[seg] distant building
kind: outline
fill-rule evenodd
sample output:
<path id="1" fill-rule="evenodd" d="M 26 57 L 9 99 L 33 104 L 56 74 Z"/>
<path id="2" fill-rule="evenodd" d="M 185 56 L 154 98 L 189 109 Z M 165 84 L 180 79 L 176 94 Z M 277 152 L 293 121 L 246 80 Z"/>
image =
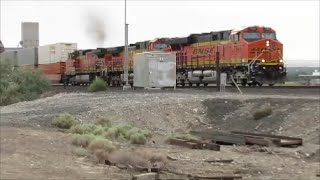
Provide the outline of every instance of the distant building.
<path id="1" fill-rule="evenodd" d="M 8 51 L 16 51 L 21 49 L 23 48 L 18 48 L 10 47 L 9 48 L 5 48 L 3 49 L 7 52 Z"/>
<path id="2" fill-rule="evenodd" d="M 21 39 L 20 43 L 23 48 L 27 48 L 38 47 L 39 45 L 39 23 L 35 22 L 22 22 L 21 27 Z"/>
<path id="3" fill-rule="evenodd" d="M 319 70 L 315 70 L 311 75 L 299 75 L 299 76 L 305 85 L 316 86 L 320 86 L 320 72 L 317 71 Z"/>

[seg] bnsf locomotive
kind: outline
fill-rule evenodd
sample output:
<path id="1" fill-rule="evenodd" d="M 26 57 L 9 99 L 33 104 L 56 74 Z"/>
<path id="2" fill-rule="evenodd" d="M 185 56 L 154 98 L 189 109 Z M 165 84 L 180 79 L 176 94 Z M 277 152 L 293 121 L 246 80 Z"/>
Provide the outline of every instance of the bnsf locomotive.
<path id="1" fill-rule="evenodd" d="M 269 27 L 253 26 L 237 30 L 229 30 L 198 34 L 192 34 L 187 37 L 175 38 L 159 38 L 154 40 L 139 42 L 129 45 L 129 83 L 133 85 L 133 54 L 148 51 L 172 51 L 176 52 L 176 60 L 177 84 L 183 86 L 187 85 L 192 86 L 207 85 L 216 81 L 216 52 L 220 53 L 220 68 L 222 72 L 227 74 L 227 82 L 234 85 L 234 83 L 251 86 L 267 84 L 271 86 L 277 83 L 284 83 L 286 73 L 283 62 L 283 44 L 277 39 L 275 30 Z M 103 77 L 110 86 L 119 86 L 124 84 L 123 78 L 124 46 L 119 47 L 102 48 L 83 50 L 77 50 L 69 54 L 69 58 L 66 62 L 63 77 L 63 81 L 74 85 L 81 84 L 89 84 L 97 76 Z"/>

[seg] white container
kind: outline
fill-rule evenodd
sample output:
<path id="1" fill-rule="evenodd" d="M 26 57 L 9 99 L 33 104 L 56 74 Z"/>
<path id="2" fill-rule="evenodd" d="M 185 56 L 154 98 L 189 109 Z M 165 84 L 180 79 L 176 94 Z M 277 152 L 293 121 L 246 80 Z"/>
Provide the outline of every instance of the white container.
<path id="1" fill-rule="evenodd" d="M 175 52 L 146 52 L 142 53 L 134 54 L 133 58 L 134 74 L 134 82 L 133 86 L 136 87 L 153 88 L 172 87 L 176 87 L 176 56 Z"/>
<path id="2" fill-rule="evenodd" d="M 77 51 L 77 44 L 75 43 L 57 43 L 55 44 L 47 45 L 43 46 L 39 46 L 38 51 L 38 63 L 40 64 L 44 64 L 61 62 L 65 62 L 68 58 L 68 54 L 74 52 L 76 49 Z"/>
<path id="3" fill-rule="evenodd" d="M 2 63 L 6 62 L 13 66 L 18 66 L 18 62 L 17 51 L 4 51 L 4 52 L 0 54 L 0 62 Z"/>
<path id="4" fill-rule="evenodd" d="M 38 48 L 24 48 L 22 49 L 21 49 L 17 51 L 18 65 L 37 65 L 38 63 Z"/>

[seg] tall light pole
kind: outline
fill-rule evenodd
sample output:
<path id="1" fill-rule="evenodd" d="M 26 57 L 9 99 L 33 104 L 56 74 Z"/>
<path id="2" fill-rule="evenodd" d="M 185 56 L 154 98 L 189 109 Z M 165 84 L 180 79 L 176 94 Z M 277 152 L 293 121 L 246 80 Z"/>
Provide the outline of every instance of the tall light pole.
<path id="1" fill-rule="evenodd" d="M 127 89 L 130 88 L 128 81 L 128 25 L 126 21 L 126 1 L 128 0 L 125 0 L 125 46 L 124 63 L 124 76 L 125 86 L 124 84 L 123 89 Z"/>

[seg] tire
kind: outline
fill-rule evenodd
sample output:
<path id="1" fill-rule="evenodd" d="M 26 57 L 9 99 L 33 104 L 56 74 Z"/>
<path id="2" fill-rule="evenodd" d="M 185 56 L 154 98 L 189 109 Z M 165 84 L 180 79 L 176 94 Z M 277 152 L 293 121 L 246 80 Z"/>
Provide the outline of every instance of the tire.
<path id="1" fill-rule="evenodd" d="M 191 88 L 193 84 L 191 83 L 189 83 L 189 85 Z"/>
<path id="2" fill-rule="evenodd" d="M 199 87 L 200 85 L 200 83 L 197 83 L 196 86 Z"/>
<path id="3" fill-rule="evenodd" d="M 273 84 L 269 84 L 270 87 L 275 85 Z"/>
<path id="4" fill-rule="evenodd" d="M 207 85 L 208 87 L 208 83 L 207 83 L 202 84 L 206 87 Z"/>

